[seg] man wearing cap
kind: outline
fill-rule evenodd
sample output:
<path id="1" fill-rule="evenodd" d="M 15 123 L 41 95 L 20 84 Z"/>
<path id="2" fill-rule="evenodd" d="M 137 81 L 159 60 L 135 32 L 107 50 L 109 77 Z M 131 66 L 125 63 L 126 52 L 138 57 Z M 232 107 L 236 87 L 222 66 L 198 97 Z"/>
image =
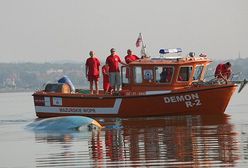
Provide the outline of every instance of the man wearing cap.
<path id="1" fill-rule="evenodd" d="M 91 56 L 86 60 L 86 66 L 85 64 L 86 71 L 85 69 L 86 73 L 86 77 L 90 83 L 90 93 L 93 94 L 93 83 L 95 83 L 96 93 L 97 94 L 99 94 L 98 86 L 99 74 L 99 70 L 100 62 L 99 60 L 95 55 L 94 51 L 90 51 L 89 55 Z"/>
<path id="2" fill-rule="evenodd" d="M 112 54 L 108 56 L 106 60 L 106 64 L 110 65 L 109 66 L 109 75 L 111 88 L 112 88 L 115 93 L 116 90 L 119 95 L 120 85 L 120 74 L 119 63 L 124 64 L 122 65 L 126 65 L 126 64 L 122 62 L 120 58 L 116 53 L 115 49 L 113 47 L 110 51 L 111 53 Z"/>

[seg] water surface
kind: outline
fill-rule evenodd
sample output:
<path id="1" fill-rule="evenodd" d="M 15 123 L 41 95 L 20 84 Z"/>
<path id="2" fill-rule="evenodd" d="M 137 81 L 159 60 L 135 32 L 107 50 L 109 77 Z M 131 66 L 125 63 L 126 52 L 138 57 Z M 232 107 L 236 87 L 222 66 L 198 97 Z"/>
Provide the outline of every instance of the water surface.
<path id="1" fill-rule="evenodd" d="M 41 132 L 31 131 L 25 128 L 30 123 L 36 119 L 31 93 L 0 93 L 0 103 L 1 107 L 0 114 L 0 168 L 4 167 L 71 167 L 158 167 L 248 167 L 248 107 L 247 98 L 248 89 L 245 88 L 241 94 L 235 94 L 230 103 L 226 111 L 226 115 L 210 116 L 172 116 L 151 118 L 119 119 L 114 118 L 108 119 L 98 118 L 102 125 L 107 126 L 106 128 L 100 131 L 95 130 L 91 131 L 85 130 L 81 131 L 61 132 Z"/>

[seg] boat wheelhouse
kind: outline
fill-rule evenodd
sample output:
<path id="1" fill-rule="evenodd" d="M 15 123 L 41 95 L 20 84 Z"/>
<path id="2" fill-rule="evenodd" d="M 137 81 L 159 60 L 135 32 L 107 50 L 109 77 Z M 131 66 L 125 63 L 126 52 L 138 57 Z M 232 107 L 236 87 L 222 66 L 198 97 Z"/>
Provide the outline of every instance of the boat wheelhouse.
<path id="1" fill-rule="evenodd" d="M 36 114 L 40 118 L 49 117 L 75 115 L 94 117 L 135 117 L 154 116 L 200 114 L 223 114 L 237 86 L 232 82 L 205 82 L 204 78 L 207 68 L 211 61 L 207 56 L 202 54 L 198 56 L 191 53 L 185 57 L 176 56 L 170 57 L 165 57 L 164 54 L 172 52 L 180 52 L 182 49 L 166 50 L 164 49 L 159 51 L 162 56 L 155 58 L 145 58 L 134 61 L 126 66 L 121 67 L 121 76 L 122 88 L 119 95 L 107 95 L 102 91 L 97 95 L 91 95 L 80 89 L 76 89 L 76 93 L 68 91 L 64 92 L 59 89 L 48 89 L 37 91 L 33 94 Z"/>
<path id="2" fill-rule="evenodd" d="M 122 95 L 146 95 L 162 93 L 166 93 L 175 92 L 176 90 L 185 89 L 192 85 L 193 83 L 205 80 L 204 79 L 204 75 L 211 60 L 206 57 L 192 57 L 168 57 L 148 58 L 140 59 L 136 61 L 132 62 L 127 66 L 122 66 L 122 92 L 121 90 Z"/>

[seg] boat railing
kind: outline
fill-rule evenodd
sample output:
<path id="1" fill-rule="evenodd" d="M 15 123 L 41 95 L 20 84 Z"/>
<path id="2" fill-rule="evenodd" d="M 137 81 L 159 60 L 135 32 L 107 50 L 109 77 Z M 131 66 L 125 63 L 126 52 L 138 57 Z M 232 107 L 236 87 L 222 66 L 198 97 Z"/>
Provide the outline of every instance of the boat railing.
<path id="1" fill-rule="evenodd" d="M 241 85 L 239 87 L 238 93 L 240 93 L 246 85 L 248 82 L 245 78 L 241 79 L 242 75 L 241 71 L 236 73 L 232 74 L 230 79 L 228 80 L 227 80 L 223 78 L 218 78 L 214 76 L 216 75 L 211 75 L 206 77 L 204 80 L 192 82 L 192 85 L 195 86 L 205 86 L 222 85 L 233 84 L 237 84 Z M 207 78 L 211 78 L 210 80 L 206 80 Z"/>

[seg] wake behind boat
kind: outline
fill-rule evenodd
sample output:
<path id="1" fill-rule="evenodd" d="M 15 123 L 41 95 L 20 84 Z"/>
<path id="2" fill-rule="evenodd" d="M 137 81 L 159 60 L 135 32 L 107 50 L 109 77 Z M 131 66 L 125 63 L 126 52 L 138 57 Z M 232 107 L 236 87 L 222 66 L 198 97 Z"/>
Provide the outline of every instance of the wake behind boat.
<path id="1" fill-rule="evenodd" d="M 161 57 L 151 58 L 145 58 L 134 61 L 126 66 L 121 66 L 121 77 L 122 89 L 119 95 L 107 95 L 102 91 L 97 95 L 90 95 L 87 91 L 78 89 L 74 92 L 67 83 L 48 84 L 45 90 L 36 91 L 33 95 L 36 114 L 39 118 L 76 115 L 95 117 L 122 117 L 120 118 L 131 117 L 158 116 L 170 115 L 207 114 L 223 114 L 237 86 L 238 85 L 231 81 L 226 82 L 215 80 L 205 82 L 204 77 L 207 70 L 207 66 L 212 62 L 206 55 L 195 56 L 191 54 L 184 57 L 175 56 L 173 57 L 168 57 L 164 55 L 173 52 L 177 53 L 182 51 L 180 48 L 172 50 L 164 49 L 160 50 Z"/>

